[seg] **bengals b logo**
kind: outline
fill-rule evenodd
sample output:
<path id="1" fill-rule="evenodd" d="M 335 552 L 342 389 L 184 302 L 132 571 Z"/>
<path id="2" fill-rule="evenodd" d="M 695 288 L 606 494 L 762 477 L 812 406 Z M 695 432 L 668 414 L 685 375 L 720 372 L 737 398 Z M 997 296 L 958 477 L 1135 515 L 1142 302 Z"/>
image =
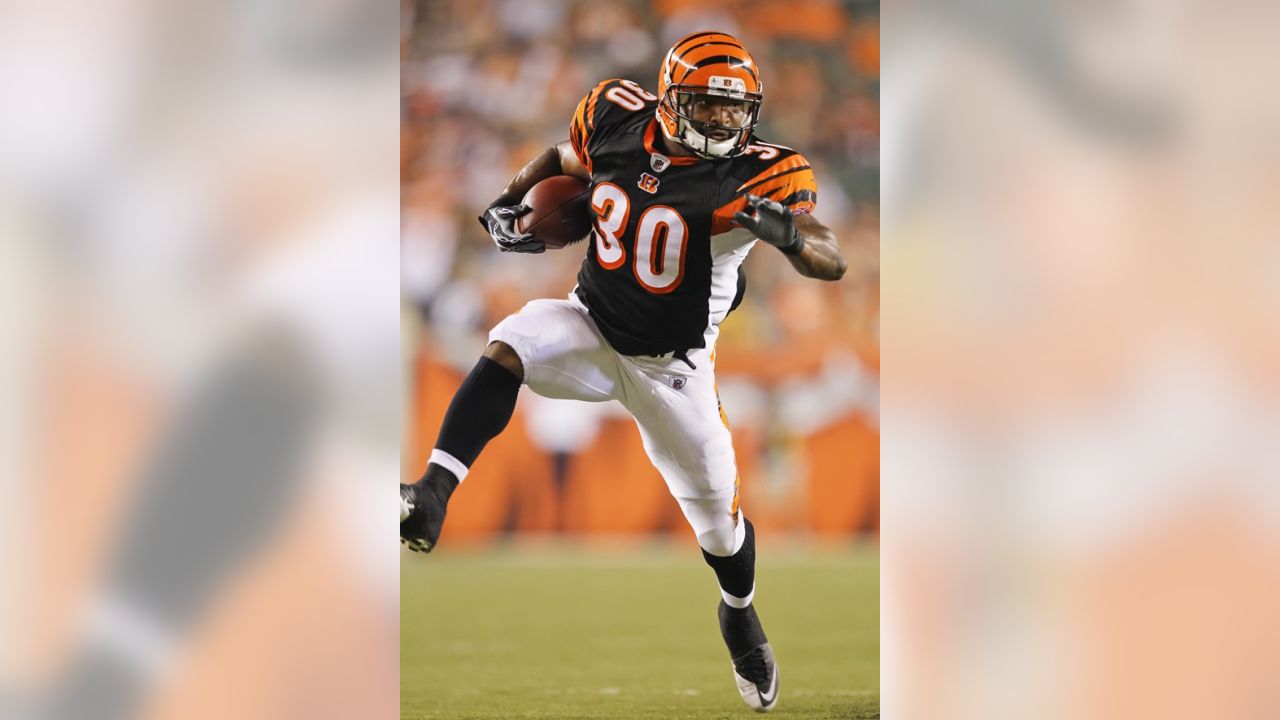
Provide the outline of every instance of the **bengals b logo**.
<path id="1" fill-rule="evenodd" d="M 651 194 L 656 193 L 659 185 L 659 180 L 648 173 L 642 173 L 642 174 L 637 184 L 643 190 Z"/>

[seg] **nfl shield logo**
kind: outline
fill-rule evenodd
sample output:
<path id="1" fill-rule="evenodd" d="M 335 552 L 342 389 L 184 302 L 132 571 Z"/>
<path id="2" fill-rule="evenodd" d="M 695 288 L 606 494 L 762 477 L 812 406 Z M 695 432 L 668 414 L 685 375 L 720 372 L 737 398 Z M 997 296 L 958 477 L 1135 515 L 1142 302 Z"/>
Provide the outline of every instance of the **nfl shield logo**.
<path id="1" fill-rule="evenodd" d="M 686 383 L 686 379 L 683 377 L 677 377 L 672 380 L 672 387 L 677 390 L 682 390 Z"/>
<path id="2" fill-rule="evenodd" d="M 665 156 L 654 152 L 651 156 L 651 167 L 656 172 L 662 172 L 669 166 L 671 161 Z"/>

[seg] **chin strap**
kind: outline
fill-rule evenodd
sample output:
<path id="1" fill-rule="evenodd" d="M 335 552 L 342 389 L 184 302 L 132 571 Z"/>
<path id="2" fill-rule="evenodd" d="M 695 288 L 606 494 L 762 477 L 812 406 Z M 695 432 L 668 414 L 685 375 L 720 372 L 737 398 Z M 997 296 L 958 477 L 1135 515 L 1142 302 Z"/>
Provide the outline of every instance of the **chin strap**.
<path id="1" fill-rule="evenodd" d="M 670 133 L 661 115 L 655 109 L 655 116 L 658 120 L 658 124 L 665 138 L 670 142 L 678 143 L 698 156 L 703 158 L 718 159 L 733 157 L 735 148 L 738 147 L 738 141 L 746 130 L 740 130 L 738 138 L 722 141 L 731 144 L 724 155 L 717 155 L 706 151 L 713 142 L 708 136 L 701 134 L 684 119 L 678 116 L 676 118 L 676 124 L 681 136 L 673 137 Z M 697 141 L 684 137 L 690 133 L 702 139 L 702 149 L 698 147 Z"/>
<path id="2" fill-rule="evenodd" d="M 711 140 L 709 136 L 700 133 L 691 126 L 686 124 L 684 130 L 685 138 L 681 140 L 682 144 L 700 156 L 719 159 L 731 157 L 735 154 L 734 150 L 738 147 L 740 137 L 743 131 L 739 131 L 739 136 L 719 142 Z M 709 151 L 711 145 L 727 144 L 727 148 L 724 154 L 714 154 Z M 702 150 L 696 147 L 696 141 L 688 138 L 690 134 L 702 139 Z M 678 123 L 686 123 L 682 118 Z"/>

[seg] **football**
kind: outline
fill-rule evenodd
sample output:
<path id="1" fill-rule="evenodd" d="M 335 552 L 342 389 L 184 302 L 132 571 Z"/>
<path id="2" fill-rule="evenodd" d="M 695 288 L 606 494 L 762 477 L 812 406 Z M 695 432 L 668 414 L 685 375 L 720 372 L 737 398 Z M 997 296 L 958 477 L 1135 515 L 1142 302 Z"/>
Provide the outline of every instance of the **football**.
<path id="1" fill-rule="evenodd" d="M 530 233 L 538 240 L 542 241 L 548 249 L 558 249 L 584 239 L 591 229 L 591 217 L 589 209 L 589 184 L 575 177 L 564 175 L 544 179 L 528 191 L 522 202 L 531 207 L 531 211 L 517 219 L 516 230 L 523 233 Z"/>

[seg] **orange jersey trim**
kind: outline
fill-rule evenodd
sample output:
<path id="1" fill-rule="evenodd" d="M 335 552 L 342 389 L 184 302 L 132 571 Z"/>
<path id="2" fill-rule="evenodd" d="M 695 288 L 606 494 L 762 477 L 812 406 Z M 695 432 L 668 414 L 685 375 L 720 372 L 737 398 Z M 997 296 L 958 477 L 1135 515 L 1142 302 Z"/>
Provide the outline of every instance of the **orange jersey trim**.
<path id="1" fill-rule="evenodd" d="M 713 213 L 711 235 L 717 235 L 722 234 L 731 230 L 738 225 L 733 220 L 734 213 L 745 209 L 746 205 L 746 201 L 745 197 L 738 197 L 727 204 L 716 209 Z"/>
<path id="2" fill-rule="evenodd" d="M 600 95 L 603 93 L 604 87 L 610 81 L 606 81 L 597 85 L 590 94 L 586 110 L 586 121 L 588 130 L 594 130 L 594 116 Z"/>
<path id="3" fill-rule="evenodd" d="M 772 165 L 764 171 L 746 182 L 738 188 L 736 192 L 750 191 L 754 194 L 759 195 L 763 193 L 753 191 L 752 186 L 791 171 L 809 168 L 809 163 L 802 155 L 794 154 Z"/>
<path id="4" fill-rule="evenodd" d="M 670 160 L 673 165 L 691 165 L 698 162 L 699 158 L 692 156 L 674 156 L 660 150 L 656 149 L 654 144 L 657 124 L 657 119 L 651 119 L 646 127 L 644 135 L 644 149 L 651 154 L 657 153 L 662 155 Z"/>

